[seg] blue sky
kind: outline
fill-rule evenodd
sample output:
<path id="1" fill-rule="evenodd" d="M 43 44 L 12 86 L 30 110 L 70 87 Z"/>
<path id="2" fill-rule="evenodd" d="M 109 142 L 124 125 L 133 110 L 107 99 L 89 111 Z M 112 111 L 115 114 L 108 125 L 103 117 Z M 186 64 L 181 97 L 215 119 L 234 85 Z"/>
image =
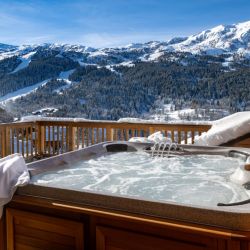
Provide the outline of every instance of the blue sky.
<path id="1" fill-rule="evenodd" d="M 111 47 L 124 45 L 134 42 L 144 42 L 154 40 L 164 41 L 177 36 L 185 36 L 193 34 L 220 24 L 230 24 L 250 20 L 250 0 L 56 0 L 22 0 L 16 1 L 0 0 L 0 43 L 17 44 L 58 43 L 81 44 L 94 47 Z"/>

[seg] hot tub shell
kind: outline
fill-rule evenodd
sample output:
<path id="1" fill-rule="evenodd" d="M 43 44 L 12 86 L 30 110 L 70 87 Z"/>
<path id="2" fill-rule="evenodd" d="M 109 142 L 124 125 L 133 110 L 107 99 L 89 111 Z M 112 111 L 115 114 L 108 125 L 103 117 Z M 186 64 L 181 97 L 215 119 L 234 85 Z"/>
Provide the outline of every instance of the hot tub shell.
<path id="1" fill-rule="evenodd" d="M 38 214 L 50 218 L 51 222 L 58 219 L 66 219 L 67 221 L 81 223 L 75 228 L 84 228 L 79 232 L 82 236 L 81 247 L 74 246 L 75 249 L 111 249 L 111 247 L 117 247 L 128 246 L 123 249 L 248 249 L 250 240 L 250 204 L 227 207 L 211 207 L 186 205 L 179 203 L 155 201 L 108 194 L 99 192 L 82 192 L 42 186 L 35 184 L 30 184 L 17 190 L 12 202 L 6 206 L 7 220 L 7 228 L 9 240 L 13 242 L 11 246 L 15 244 L 15 225 L 18 216 L 28 218 L 29 212 L 32 218 Z M 106 142 L 80 150 L 53 157 L 28 164 L 31 176 L 46 171 L 60 168 L 63 164 L 75 161 L 93 158 L 107 153 L 107 148 L 110 153 L 120 151 L 130 151 L 143 150 L 152 145 L 140 143 Z M 185 145 L 181 154 L 214 154 L 225 155 L 240 154 L 247 157 L 250 153 L 250 149 L 240 148 L 214 147 L 198 147 Z M 157 248 L 150 248 L 150 242 L 156 242 Z M 115 234 L 119 235 L 119 240 L 112 238 Z M 138 245 L 141 238 L 141 248 Z M 229 248 L 235 245 L 239 248 Z M 166 244 L 173 247 L 166 248 Z M 126 239 L 139 239 L 129 241 Z"/>

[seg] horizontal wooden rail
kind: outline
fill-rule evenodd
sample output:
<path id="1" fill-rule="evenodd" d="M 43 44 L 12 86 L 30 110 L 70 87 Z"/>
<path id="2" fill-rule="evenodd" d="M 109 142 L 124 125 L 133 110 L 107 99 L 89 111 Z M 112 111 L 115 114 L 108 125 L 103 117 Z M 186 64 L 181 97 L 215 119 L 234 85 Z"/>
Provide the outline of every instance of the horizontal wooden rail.
<path id="1" fill-rule="evenodd" d="M 13 123 L 0 125 L 0 151 L 2 157 L 15 153 L 21 153 L 26 159 L 28 161 L 44 156 L 50 156 L 82 148 L 105 141 L 114 141 L 112 140 L 126 141 L 133 137 L 146 137 L 155 132 L 160 131 L 167 137 L 178 143 L 187 144 L 192 144 L 195 137 L 205 132 L 211 127 L 210 125 L 178 124 L 144 123 L 133 123 L 109 121 L 63 121 L 53 120 L 43 121 Z"/>

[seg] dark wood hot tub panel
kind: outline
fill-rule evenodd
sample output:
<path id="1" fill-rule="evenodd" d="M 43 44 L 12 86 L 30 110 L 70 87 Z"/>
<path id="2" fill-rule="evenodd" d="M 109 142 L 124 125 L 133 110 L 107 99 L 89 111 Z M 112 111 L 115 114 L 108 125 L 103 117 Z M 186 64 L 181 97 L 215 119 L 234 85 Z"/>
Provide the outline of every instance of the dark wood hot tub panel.
<path id="1" fill-rule="evenodd" d="M 84 245 L 84 235 L 83 224 L 76 222 L 64 219 L 53 217 L 27 212 L 22 211 L 14 209 L 7 208 L 6 212 L 7 236 L 7 250 L 32 249 L 56 250 L 54 249 L 67 250 L 74 249 L 78 250 L 82 250 Z"/>
<path id="2" fill-rule="evenodd" d="M 2 218 L 0 220 L 0 250 L 3 250 L 7 247 L 5 246 L 6 240 L 6 232 L 5 228 L 6 230 L 5 223 L 5 214 L 3 214 Z"/>
<path id="3" fill-rule="evenodd" d="M 119 249 L 124 250 L 131 249 L 142 250 L 165 250 L 169 249 L 174 250 L 198 250 L 213 249 L 217 249 L 217 241 L 218 240 L 206 237 L 202 237 L 195 241 L 183 240 L 180 234 L 178 235 L 176 232 L 176 238 L 161 237 L 153 235 L 147 234 L 137 233 L 123 230 L 115 229 L 108 227 L 104 227 L 96 226 L 96 249 L 101 250 L 106 250 Z"/>
<path id="4" fill-rule="evenodd" d="M 113 249 L 128 250 L 197 250 L 250 250 L 250 232 L 234 232 L 229 230 L 218 228 L 192 224 L 165 219 L 159 219 L 148 216 L 143 216 L 104 209 L 69 203 L 62 203 L 46 199 L 20 196 L 22 197 L 15 196 L 13 200 L 6 209 L 7 213 L 6 219 L 7 223 L 7 235 L 8 249 L 66 249 L 109 250 Z"/>

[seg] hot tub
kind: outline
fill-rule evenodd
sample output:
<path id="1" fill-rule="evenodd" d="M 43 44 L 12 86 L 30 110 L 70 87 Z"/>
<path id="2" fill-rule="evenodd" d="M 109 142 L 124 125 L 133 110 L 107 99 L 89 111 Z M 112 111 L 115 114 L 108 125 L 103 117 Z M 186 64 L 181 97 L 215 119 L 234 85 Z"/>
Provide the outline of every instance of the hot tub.
<path id="1" fill-rule="evenodd" d="M 52 232 L 59 237 L 63 232 L 72 240 L 72 236 L 63 226 L 52 229 L 54 224 L 61 225 L 69 225 L 65 227 L 77 229 L 78 235 L 70 246 L 77 249 L 84 247 L 88 249 L 112 249 L 116 247 L 124 249 L 227 249 L 231 243 L 241 247 L 247 245 L 250 238 L 250 218 L 249 191 L 240 185 L 230 183 L 229 177 L 236 168 L 245 163 L 250 154 L 250 150 L 239 148 L 180 146 L 175 150 L 166 150 L 152 156 L 152 144 L 121 142 L 110 142 L 96 145 L 83 149 L 31 163 L 28 165 L 31 176 L 31 183 L 25 187 L 19 188 L 13 200 L 7 207 L 7 220 L 8 230 L 12 235 L 12 245 L 21 244 L 24 237 L 38 238 L 35 245 L 44 240 L 40 231 Z M 50 240 L 50 244 L 60 244 Z M 36 224 L 40 220 L 41 228 Z"/>

